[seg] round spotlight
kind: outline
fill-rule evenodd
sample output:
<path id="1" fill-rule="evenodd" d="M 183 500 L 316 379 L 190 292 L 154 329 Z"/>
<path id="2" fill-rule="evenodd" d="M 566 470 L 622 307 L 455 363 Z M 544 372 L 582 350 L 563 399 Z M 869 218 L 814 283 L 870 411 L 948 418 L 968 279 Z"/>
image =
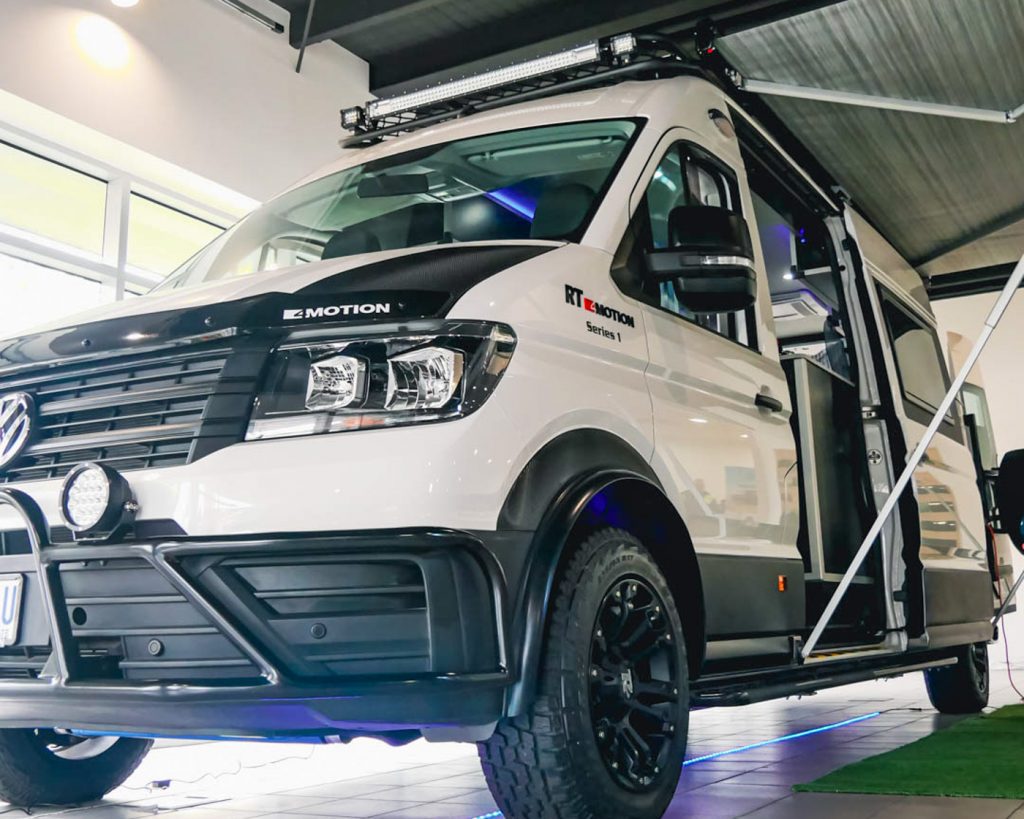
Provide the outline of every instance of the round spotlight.
<path id="1" fill-rule="evenodd" d="M 110 0 L 114 5 L 121 8 L 130 8 L 139 4 L 139 0 Z"/>
<path id="2" fill-rule="evenodd" d="M 84 463 L 77 466 L 65 477 L 60 494 L 60 510 L 63 520 L 75 535 L 110 535 L 134 514 L 135 506 L 127 481 L 116 471 L 102 464 Z"/>

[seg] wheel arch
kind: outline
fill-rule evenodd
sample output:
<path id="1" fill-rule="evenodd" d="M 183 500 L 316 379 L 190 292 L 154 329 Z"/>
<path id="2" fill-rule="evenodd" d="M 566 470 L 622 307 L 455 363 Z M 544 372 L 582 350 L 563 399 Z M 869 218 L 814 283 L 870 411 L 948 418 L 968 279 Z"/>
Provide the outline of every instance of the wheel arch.
<path id="1" fill-rule="evenodd" d="M 696 677 L 703 662 L 706 642 L 703 588 L 696 554 L 686 524 L 667 496 L 648 462 L 621 438 L 601 430 L 578 430 L 562 435 L 541 449 L 524 469 L 511 490 L 500 515 L 499 527 L 534 531 L 520 587 L 512 597 L 515 607 L 511 622 L 511 656 L 518 674 L 507 705 L 509 716 L 521 713 L 534 700 L 555 578 L 575 546 L 596 529 L 611 525 L 631 532 L 644 542 L 666 577 L 683 621 L 691 677 Z"/>

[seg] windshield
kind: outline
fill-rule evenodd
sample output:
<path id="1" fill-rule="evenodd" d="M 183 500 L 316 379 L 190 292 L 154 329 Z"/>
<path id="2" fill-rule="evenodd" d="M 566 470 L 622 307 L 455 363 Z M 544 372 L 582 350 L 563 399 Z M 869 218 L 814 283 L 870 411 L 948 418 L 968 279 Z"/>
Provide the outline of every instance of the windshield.
<path id="1" fill-rule="evenodd" d="M 172 289 L 316 261 L 378 251 L 470 241 L 537 239 L 577 240 L 585 229 L 638 126 L 631 120 L 603 120 L 532 128 L 459 140 L 385 157 L 329 175 L 284 194 L 253 212 L 189 261 L 156 289 Z"/>

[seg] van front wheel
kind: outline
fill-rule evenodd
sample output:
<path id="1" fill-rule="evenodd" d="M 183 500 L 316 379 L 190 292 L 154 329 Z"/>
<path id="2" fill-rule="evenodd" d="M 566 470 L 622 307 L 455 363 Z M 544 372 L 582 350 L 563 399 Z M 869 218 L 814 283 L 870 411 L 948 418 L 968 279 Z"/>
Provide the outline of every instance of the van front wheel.
<path id="1" fill-rule="evenodd" d="M 500 722 L 494 736 L 478 745 L 483 769 L 492 793 L 506 819 L 654 819 L 662 816 L 676 789 L 685 752 L 688 724 L 688 672 L 682 623 L 664 575 L 638 538 L 622 530 L 607 527 L 589 536 L 572 555 L 556 583 L 536 699 L 529 712 Z"/>
<path id="2" fill-rule="evenodd" d="M 153 744 L 148 740 L 112 737 L 77 737 L 47 729 L 2 729 L 0 733 L 0 800 L 21 807 L 44 805 L 74 805 L 98 800 L 123 783 L 139 765 Z"/>
<path id="3" fill-rule="evenodd" d="M 957 661 L 955 665 L 925 670 L 926 685 L 930 701 L 939 712 L 946 714 L 972 714 L 981 712 L 988 704 L 990 679 L 987 643 L 981 642 L 961 648 L 957 655 Z"/>

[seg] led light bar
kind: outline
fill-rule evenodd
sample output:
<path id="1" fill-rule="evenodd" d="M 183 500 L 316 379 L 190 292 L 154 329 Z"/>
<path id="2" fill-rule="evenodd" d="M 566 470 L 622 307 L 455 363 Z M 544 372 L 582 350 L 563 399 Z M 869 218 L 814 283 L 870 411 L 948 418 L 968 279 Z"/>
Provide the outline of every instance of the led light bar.
<path id="1" fill-rule="evenodd" d="M 368 119 L 375 120 L 393 114 L 417 109 L 432 104 L 455 99 L 471 94 L 538 77 L 547 74 L 598 62 L 601 58 L 601 48 L 596 40 L 590 44 L 457 80 L 429 88 L 393 97 L 373 101 L 368 104 L 366 110 Z"/>

